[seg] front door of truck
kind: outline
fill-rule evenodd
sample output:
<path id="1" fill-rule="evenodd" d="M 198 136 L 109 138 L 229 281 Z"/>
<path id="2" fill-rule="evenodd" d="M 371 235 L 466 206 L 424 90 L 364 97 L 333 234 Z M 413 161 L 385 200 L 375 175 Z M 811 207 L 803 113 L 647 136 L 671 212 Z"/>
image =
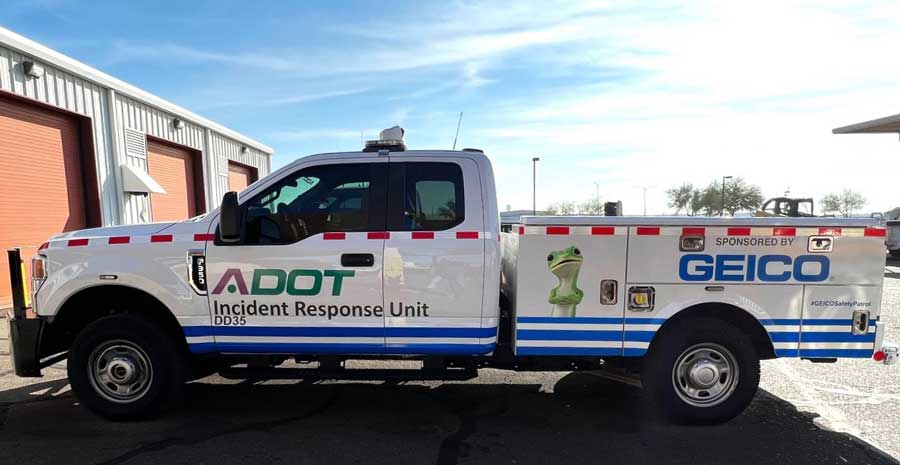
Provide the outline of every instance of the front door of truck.
<path id="1" fill-rule="evenodd" d="M 386 202 L 387 158 L 342 159 L 340 163 L 308 164 L 240 203 L 244 217 L 244 235 L 238 244 L 225 244 L 218 238 L 207 247 L 208 291 L 215 351 L 233 353 L 382 353 L 384 348 L 382 273 Z"/>
<path id="2" fill-rule="evenodd" d="M 390 169 L 388 217 L 389 238 L 385 241 L 385 314 L 386 352 L 393 354 L 483 354 L 492 351 L 496 341 L 497 323 L 496 314 L 482 316 L 484 276 L 485 239 L 481 189 L 476 162 L 466 158 L 442 158 L 440 162 L 413 154 L 391 155 Z"/>

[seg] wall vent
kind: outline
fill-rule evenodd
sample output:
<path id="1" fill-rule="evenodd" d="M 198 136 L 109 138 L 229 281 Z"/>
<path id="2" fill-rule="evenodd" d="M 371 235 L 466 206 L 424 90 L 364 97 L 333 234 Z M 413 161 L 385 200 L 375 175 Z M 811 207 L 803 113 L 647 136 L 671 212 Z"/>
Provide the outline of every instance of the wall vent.
<path id="1" fill-rule="evenodd" d="M 143 159 L 147 158 L 146 152 L 147 150 L 146 136 L 142 132 L 130 129 L 125 129 L 124 133 L 125 139 L 125 152 L 127 156 Z"/>

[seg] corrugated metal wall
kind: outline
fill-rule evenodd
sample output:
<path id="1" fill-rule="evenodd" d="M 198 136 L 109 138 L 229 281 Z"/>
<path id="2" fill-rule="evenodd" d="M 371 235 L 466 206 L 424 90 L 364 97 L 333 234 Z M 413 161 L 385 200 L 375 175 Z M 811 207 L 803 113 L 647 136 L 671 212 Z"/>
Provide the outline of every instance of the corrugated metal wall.
<path id="1" fill-rule="evenodd" d="M 30 98 L 89 117 L 92 121 L 94 149 L 97 160 L 97 181 L 100 187 L 103 224 L 108 225 L 126 223 L 143 223 L 151 220 L 150 204 L 147 195 L 125 193 L 117 186 L 118 168 L 117 157 L 131 166 L 147 171 L 146 144 L 133 144 L 142 135 L 147 135 L 196 149 L 203 154 L 205 196 L 207 200 L 207 209 L 214 208 L 228 189 L 227 160 L 233 160 L 257 168 L 260 178 L 271 172 L 270 156 L 253 147 L 247 147 L 245 154 L 243 144 L 184 118 L 185 124 L 182 129 L 176 129 L 171 121 L 179 116 L 159 109 L 76 76 L 43 62 L 39 62 L 44 68 L 44 76 L 38 79 L 25 77 L 20 63 L 27 58 L 13 50 L 0 46 L 0 90 Z M 114 99 L 114 105 L 109 104 L 110 97 Z"/>
<path id="2" fill-rule="evenodd" d="M 106 89 L 91 82 L 83 80 L 62 70 L 45 65 L 43 77 L 39 79 L 25 78 L 21 63 L 26 59 L 21 54 L 0 46 L 0 90 L 30 98 L 91 118 L 92 120 L 94 150 L 96 157 L 97 180 L 101 199 L 102 220 L 105 225 L 118 223 L 119 214 L 118 191 L 113 170 L 116 166 L 110 147 L 112 140 L 107 119 L 108 93 Z"/>
<path id="3" fill-rule="evenodd" d="M 228 182 L 228 160 L 257 168 L 259 179 L 270 173 L 269 156 L 258 150 L 248 147 L 247 153 L 243 153 L 242 145 L 236 144 L 229 139 L 214 132 L 210 131 L 210 157 L 207 159 L 211 161 L 210 173 L 214 173 L 213 187 L 211 191 L 212 197 L 210 201 L 215 205 L 219 204 L 223 195 L 229 190 Z"/>

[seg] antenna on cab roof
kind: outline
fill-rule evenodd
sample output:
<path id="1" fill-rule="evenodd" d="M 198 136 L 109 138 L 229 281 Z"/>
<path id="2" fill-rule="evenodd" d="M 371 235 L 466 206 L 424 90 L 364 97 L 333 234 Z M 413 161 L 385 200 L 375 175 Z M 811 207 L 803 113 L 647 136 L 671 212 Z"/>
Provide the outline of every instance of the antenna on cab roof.
<path id="1" fill-rule="evenodd" d="M 452 150 L 455 150 L 456 144 L 457 146 L 457 141 L 461 124 L 461 121 L 463 114 L 461 111 L 458 120 L 458 124 L 456 129 L 456 133 L 454 139 Z"/>

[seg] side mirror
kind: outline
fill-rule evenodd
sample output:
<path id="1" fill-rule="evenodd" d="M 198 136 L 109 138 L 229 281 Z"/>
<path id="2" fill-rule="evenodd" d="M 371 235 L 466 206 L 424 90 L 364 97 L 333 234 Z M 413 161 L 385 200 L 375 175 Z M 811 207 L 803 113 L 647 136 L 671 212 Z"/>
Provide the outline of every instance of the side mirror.
<path id="1" fill-rule="evenodd" d="M 242 212 L 238 202 L 238 197 L 236 192 L 231 191 L 224 194 L 221 204 L 220 210 L 219 229 L 221 240 L 227 243 L 232 243 L 240 241 L 242 230 Z"/>

